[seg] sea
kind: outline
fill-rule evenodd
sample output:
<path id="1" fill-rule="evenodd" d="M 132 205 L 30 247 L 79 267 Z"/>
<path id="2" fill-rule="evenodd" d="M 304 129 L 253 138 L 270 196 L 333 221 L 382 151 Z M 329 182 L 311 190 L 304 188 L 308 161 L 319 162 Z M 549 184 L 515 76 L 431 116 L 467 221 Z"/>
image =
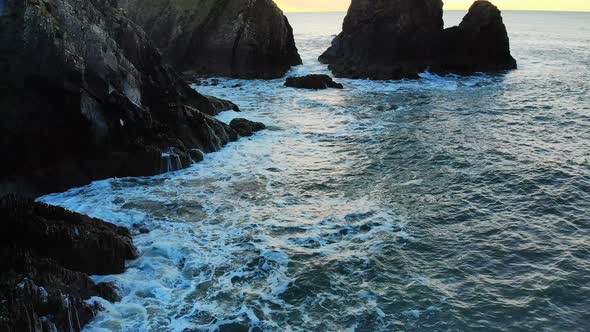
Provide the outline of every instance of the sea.
<path id="1" fill-rule="evenodd" d="M 284 79 L 266 81 L 219 78 L 219 85 L 195 86 L 198 91 L 237 102 L 243 112 L 223 112 L 217 117 L 224 122 L 239 117 L 266 123 L 268 130 L 231 144 L 190 168 L 153 177 L 108 179 L 39 200 L 128 227 L 140 225 L 150 230 L 146 235 L 135 232 L 134 240 L 141 254 L 122 275 L 94 276 L 95 281 L 114 281 L 120 288 L 122 301 L 114 304 L 92 297 L 105 308 L 84 331 L 590 331 L 590 23 L 590 13 L 503 12 L 519 69 L 510 72 L 466 77 L 422 74 L 420 80 L 380 81 L 337 79 L 346 87 L 342 90 L 309 91 L 283 87 Z M 288 76 L 330 72 L 316 60 L 340 30 L 345 13 L 288 13 L 304 64 L 292 69 Z M 458 24 L 465 11 L 445 12 L 446 26 Z"/>

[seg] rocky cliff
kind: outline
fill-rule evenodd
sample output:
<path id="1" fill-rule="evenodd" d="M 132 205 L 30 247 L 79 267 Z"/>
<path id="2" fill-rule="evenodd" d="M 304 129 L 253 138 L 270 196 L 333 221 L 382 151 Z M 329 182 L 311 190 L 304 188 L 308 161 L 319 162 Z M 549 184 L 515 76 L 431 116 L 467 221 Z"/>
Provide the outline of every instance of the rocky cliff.
<path id="1" fill-rule="evenodd" d="M 508 35 L 499 10 L 490 2 L 482 0 L 476 1 L 458 27 L 444 29 L 443 18 L 443 2 L 439 0 L 353 0 L 343 24 L 343 31 L 333 40 L 332 45 L 320 58 L 320 62 L 327 63 L 336 76 L 355 78 L 388 79 L 417 78 L 419 73 L 427 69 L 440 73 L 449 73 L 470 74 L 480 71 L 495 71 L 516 68 L 516 62 L 510 54 Z"/>
<path id="2" fill-rule="evenodd" d="M 197 74 L 249 78 L 261 78 L 266 79 L 282 77 L 291 66 L 302 64 L 294 41 L 292 29 L 287 19 L 272 0 L 119 0 L 119 4 L 131 19 L 143 27 L 149 36 L 162 51 L 166 60 L 179 70 L 188 74 Z"/>
<path id="3" fill-rule="evenodd" d="M 0 331 L 80 331 L 102 307 L 92 297 L 115 301 L 118 295 L 113 284 L 93 282 L 88 275 L 123 273 L 126 260 L 137 257 L 129 230 L 108 223 L 7 193 L 20 192 L 30 197 L 86 184 L 93 180 L 111 177 L 152 175 L 184 167 L 203 158 L 202 153 L 215 151 L 238 137 L 238 133 L 228 125 L 213 118 L 220 111 L 238 108 L 233 103 L 197 93 L 164 63 L 159 52 L 140 27 L 128 19 L 118 8 L 115 0 L 0 0 L 0 148 L 3 154 L 0 170 Z M 243 126 L 252 124 L 244 119 Z M 251 130 L 262 129 L 260 124 Z"/>
<path id="4" fill-rule="evenodd" d="M 196 93 L 172 70 L 164 64 L 160 54 L 140 27 L 130 21 L 117 9 L 115 0 L 6 0 L 0 16 L 0 141 L 3 157 L 0 167 L 0 193 L 18 191 L 34 195 L 59 191 L 86 184 L 93 180 L 111 177 L 154 175 L 174 167 L 189 166 L 191 151 L 211 152 L 219 149 L 228 142 L 237 139 L 237 133 L 227 125 L 210 117 L 223 109 L 238 109 L 234 104 Z"/>

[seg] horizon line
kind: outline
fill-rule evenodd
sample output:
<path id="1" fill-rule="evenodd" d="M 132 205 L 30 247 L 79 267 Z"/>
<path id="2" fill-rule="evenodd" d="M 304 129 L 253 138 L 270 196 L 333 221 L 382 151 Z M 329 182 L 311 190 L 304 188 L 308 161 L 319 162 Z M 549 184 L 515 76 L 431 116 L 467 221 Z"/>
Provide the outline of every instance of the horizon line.
<path id="1" fill-rule="evenodd" d="M 553 10 L 531 9 L 499 9 L 503 12 L 543 12 L 566 13 L 590 13 L 590 10 L 586 11 L 574 10 Z M 283 10 L 284 13 L 346 13 L 348 10 L 330 10 L 324 11 L 318 10 L 320 11 L 288 10 Z M 444 9 L 444 11 L 468 11 L 468 7 L 464 9 Z"/>

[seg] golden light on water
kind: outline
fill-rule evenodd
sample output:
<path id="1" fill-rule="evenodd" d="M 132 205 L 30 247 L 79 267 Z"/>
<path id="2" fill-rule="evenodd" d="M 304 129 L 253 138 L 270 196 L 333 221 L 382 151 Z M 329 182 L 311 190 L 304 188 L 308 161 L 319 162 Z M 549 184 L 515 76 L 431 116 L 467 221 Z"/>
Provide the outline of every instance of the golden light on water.
<path id="1" fill-rule="evenodd" d="M 491 1 L 503 10 L 535 10 L 558 11 L 583 11 L 590 12 L 590 0 L 494 0 Z M 345 11 L 350 4 L 350 0 L 274 0 L 284 11 L 291 12 L 338 11 Z M 474 2 L 471 0 L 444 0 L 445 4 L 445 9 L 466 9 Z"/>

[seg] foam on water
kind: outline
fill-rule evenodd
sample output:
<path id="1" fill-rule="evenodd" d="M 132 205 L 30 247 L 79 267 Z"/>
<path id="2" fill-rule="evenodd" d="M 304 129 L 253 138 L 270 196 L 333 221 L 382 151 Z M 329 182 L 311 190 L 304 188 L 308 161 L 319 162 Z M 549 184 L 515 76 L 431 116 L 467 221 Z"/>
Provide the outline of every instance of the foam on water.
<path id="1" fill-rule="evenodd" d="M 259 134 L 252 139 L 231 144 L 220 152 L 207 155 L 204 161 L 189 169 L 152 178 L 115 179 L 96 182 L 86 187 L 71 190 L 65 193 L 45 196 L 40 200 L 128 227 L 141 226 L 151 229 L 150 234 L 137 234 L 134 240 L 142 255 L 131 263 L 124 275 L 95 277 L 95 281 L 115 281 L 121 288 L 123 300 L 115 305 L 101 301 L 106 310 L 86 329 L 123 330 L 127 331 L 172 329 L 179 332 L 185 329 L 214 330 L 223 324 L 238 323 L 267 330 L 281 329 L 285 326 L 274 319 L 278 315 L 287 315 L 298 309 L 281 298 L 284 293 L 292 290 L 297 279 L 289 272 L 292 256 L 317 257 L 327 260 L 358 259 L 359 252 L 380 251 L 383 241 L 397 238 L 409 239 L 403 230 L 403 223 L 372 201 L 363 198 L 352 201 L 343 197 L 297 197 L 281 183 L 291 173 L 297 173 L 300 167 L 314 167 L 313 151 L 310 165 L 304 159 L 295 164 L 293 159 L 279 158 L 286 149 L 292 149 L 296 158 L 305 158 L 309 151 L 302 151 L 294 146 L 285 146 L 284 141 L 301 140 L 303 144 L 310 144 L 301 132 L 278 129 Z M 227 121 L 239 114 L 227 111 L 218 117 Z M 322 302 L 325 295 L 318 294 L 317 302 Z M 317 160 L 319 168 L 328 167 Z"/>

